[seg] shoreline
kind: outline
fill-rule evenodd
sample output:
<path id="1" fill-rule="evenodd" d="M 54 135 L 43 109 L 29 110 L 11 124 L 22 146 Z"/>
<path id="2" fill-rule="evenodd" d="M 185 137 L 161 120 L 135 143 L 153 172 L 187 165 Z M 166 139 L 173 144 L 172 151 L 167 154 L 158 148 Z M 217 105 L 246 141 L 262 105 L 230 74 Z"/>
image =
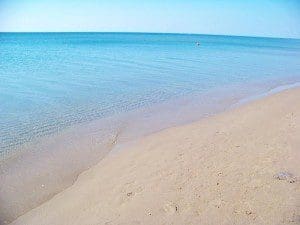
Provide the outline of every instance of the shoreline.
<path id="1" fill-rule="evenodd" d="M 299 135 L 299 115 L 300 110 L 299 99 L 300 87 L 283 91 L 246 104 L 217 115 L 189 124 L 171 128 L 155 133 L 136 141 L 133 145 L 118 154 L 111 154 L 95 166 L 82 173 L 72 186 L 59 193 L 55 197 L 14 221 L 12 224 L 62 224 L 91 224 L 98 223 L 117 224 L 121 222 L 125 224 L 151 224 L 155 222 L 181 224 L 185 222 L 196 224 L 202 221 L 212 224 L 226 224 L 230 223 L 245 224 L 284 224 L 300 221 L 297 212 L 299 201 L 295 196 L 299 196 L 299 153 L 297 149 L 300 145 L 297 135 Z M 277 172 L 286 172 L 292 176 L 293 182 L 288 182 L 284 179 L 276 179 Z M 70 207 L 69 202 L 76 197 L 77 201 Z"/>
<path id="2" fill-rule="evenodd" d="M 137 108 L 132 110 L 119 112 L 113 115 L 81 123 L 74 124 L 59 131 L 35 138 L 32 140 L 19 145 L 8 153 L 0 153 L 0 163 L 6 160 L 16 157 L 20 154 L 26 153 L 23 149 L 34 148 L 34 145 L 38 144 L 46 138 L 54 138 L 66 132 L 83 128 L 87 128 L 89 126 L 98 126 L 100 121 L 106 122 L 106 120 L 116 122 L 120 122 L 120 120 L 129 120 L 136 116 L 141 117 L 142 114 L 156 113 L 161 110 L 166 111 L 168 107 L 172 107 L 171 105 L 179 104 L 188 105 L 188 107 L 195 107 L 195 103 L 200 100 L 201 101 L 206 98 L 218 98 L 217 95 L 223 95 L 226 97 L 217 99 L 217 101 L 228 101 L 221 109 L 215 109 L 211 108 L 212 103 L 203 107 L 210 107 L 208 111 L 202 115 L 185 119 L 182 121 L 177 121 L 172 124 L 157 129 L 152 132 L 145 132 L 145 136 L 158 131 L 175 126 L 182 125 L 194 122 L 208 116 L 211 116 L 225 111 L 232 108 L 240 106 L 247 103 L 276 93 L 288 89 L 300 86 L 300 81 L 298 76 L 291 76 L 284 80 L 266 79 L 267 85 L 260 81 L 253 81 L 247 84 L 253 89 L 257 88 L 257 90 L 253 90 L 246 93 L 240 91 L 242 84 L 225 85 L 224 87 L 213 88 L 213 90 L 203 94 L 197 94 L 193 93 L 182 96 L 178 96 L 178 98 L 172 98 L 162 102 L 159 102 Z M 231 95 L 226 89 L 236 89 L 237 93 Z M 190 112 L 195 109 L 189 108 Z M 200 112 L 196 111 L 195 114 Z"/>
<path id="3" fill-rule="evenodd" d="M 69 175 L 68 182 L 63 184 L 63 188 L 59 187 L 55 187 L 54 190 L 56 190 L 53 195 L 53 187 L 51 191 L 51 184 L 43 182 L 36 181 L 29 179 L 34 185 L 41 184 L 36 187 L 44 192 L 45 187 L 50 188 L 46 195 L 43 199 L 38 205 L 34 204 L 29 208 L 34 208 L 39 205 L 49 200 L 54 196 L 62 191 L 66 189 L 76 182 L 78 176 L 88 170 L 93 166 L 99 163 L 106 157 L 111 153 L 115 154 L 122 150 L 122 149 L 132 145 L 132 143 L 136 143 L 140 139 L 146 138 L 148 136 L 162 131 L 166 129 L 176 128 L 178 126 L 184 126 L 191 123 L 195 123 L 200 120 L 202 120 L 208 117 L 215 116 L 216 114 L 223 113 L 229 110 L 231 110 L 237 107 L 241 107 L 246 104 L 246 105 L 252 102 L 270 95 L 275 94 L 271 91 L 275 88 L 271 88 L 268 92 L 263 93 L 245 100 L 246 99 L 239 100 L 235 103 L 233 102 L 230 106 L 223 109 L 216 113 L 201 117 L 188 122 L 183 122 L 182 124 L 172 125 L 172 126 L 156 130 L 153 132 L 148 133 L 137 138 L 126 138 L 129 140 L 118 143 L 118 135 L 110 137 L 109 141 L 105 143 L 101 143 L 100 145 L 92 146 L 85 142 L 88 146 L 84 149 L 89 149 L 91 154 L 95 148 L 101 146 L 105 145 L 107 147 L 106 151 L 99 152 L 95 155 L 95 159 L 93 163 L 89 163 L 89 165 L 84 167 L 84 169 L 78 170 L 75 169 L 75 174 Z M 298 84 L 284 85 L 282 87 L 292 88 L 296 85 L 297 87 L 300 83 L 296 82 Z M 51 160 L 52 155 L 47 155 Z M 35 188 L 34 192 L 41 191 L 36 189 Z M 32 190 L 28 190 L 27 193 L 32 192 Z M 75 158 L 79 159 L 81 157 L 76 156 Z M 284 91 L 279 88 L 279 92 Z M 67 155 L 62 155 L 62 157 L 67 157 Z M 46 168 L 45 173 L 49 172 Z M 63 135 L 61 138 L 65 138 Z M 29 210 L 27 210 L 23 213 L 25 213 Z M 82 157 L 82 155 L 78 155 Z M 80 133 L 83 134 L 84 132 Z"/>

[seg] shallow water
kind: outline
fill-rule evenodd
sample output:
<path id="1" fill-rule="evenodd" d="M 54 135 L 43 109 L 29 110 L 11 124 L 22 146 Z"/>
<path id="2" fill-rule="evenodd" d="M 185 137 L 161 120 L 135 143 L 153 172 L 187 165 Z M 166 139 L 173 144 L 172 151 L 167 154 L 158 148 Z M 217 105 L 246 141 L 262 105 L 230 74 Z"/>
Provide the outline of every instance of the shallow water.
<path id="1" fill-rule="evenodd" d="M 148 130 L 155 130 L 197 117 L 195 108 L 206 114 L 224 108 L 222 98 L 226 96 L 228 105 L 232 99 L 248 97 L 277 86 L 300 81 L 300 40 L 202 35 L 121 33 L 0 33 L 0 154 L 4 156 L 18 149 L 21 145 L 35 141 L 42 137 L 55 134 L 73 126 L 112 117 L 119 117 L 133 111 L 149 112 L 152 118 L 150 126 L 147 119 L 141 119 Z M 123 124 L 108 126 L 112 133 L 118 133 L 117 129 L 126 125 L 123 118 Z M 179 102 L 189 106 L 178 115 L 176 106 Z M 156 106 L 166 104 L 164 113 L 160 114 Z M 142 128 L 138 127 L 136 133 L 143 133 Z M 193 116 L 188 114 L 194 110 Z M 156 110 L 150 110 L 153 105 Z M 195 42 L 200 42 L 199 47 Z M 148 128 L 153 124 L 154 128 Z"/>

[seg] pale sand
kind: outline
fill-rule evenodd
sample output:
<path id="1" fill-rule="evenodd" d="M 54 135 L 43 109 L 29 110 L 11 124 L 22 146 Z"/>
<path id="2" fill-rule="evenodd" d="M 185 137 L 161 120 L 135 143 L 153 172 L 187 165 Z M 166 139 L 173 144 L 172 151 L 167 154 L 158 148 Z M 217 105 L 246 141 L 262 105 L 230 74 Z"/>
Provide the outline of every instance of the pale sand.
<path id="1" fill-rule="evenodd" d="M 30 225 L 66 225 L 131 224 L 218 224 L 300 224 L 300 183 L 297 179 L 300 175 L 300 88 L 282 92 L 235 109 L 200 121 L 189 125 L 171 128 L 138 140 L 128 148 L 108 156 L 95 166 L 80 175 L 78 179 L 73 185 L 57 195 L 49 201 L 30 211 L 16 220 L 11 224 Z M 276 178 L 278 172 L 288 172 L 294 175 L 290 178 L 281 180 Z"/>

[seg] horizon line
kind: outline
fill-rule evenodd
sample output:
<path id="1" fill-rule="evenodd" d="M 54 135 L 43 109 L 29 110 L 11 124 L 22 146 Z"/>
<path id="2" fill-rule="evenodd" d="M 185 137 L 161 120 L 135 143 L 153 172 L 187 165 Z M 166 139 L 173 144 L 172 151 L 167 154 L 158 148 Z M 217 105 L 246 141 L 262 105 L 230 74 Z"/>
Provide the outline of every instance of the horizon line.
<path id="1" fill-rule="evenodd" d="M 0 31 L 0 33 L 114 33 L 133 34 L 164 34 L 183 35 L 196 35 L 215 36 L 235 37 L 254 38 L 261 38 L 280 39 L 285 39 L 300 40 L 300 37 L 283 37 L 265 36 L 255 36 L 257 35 L 249 36 L 245 35 L 225 34 L 217 34 L 197 33 L 184 33 L 186 32 L 181 33 L 177 32 L 148 32 L 136 31 L 138 32 L 132 31 Z"/>

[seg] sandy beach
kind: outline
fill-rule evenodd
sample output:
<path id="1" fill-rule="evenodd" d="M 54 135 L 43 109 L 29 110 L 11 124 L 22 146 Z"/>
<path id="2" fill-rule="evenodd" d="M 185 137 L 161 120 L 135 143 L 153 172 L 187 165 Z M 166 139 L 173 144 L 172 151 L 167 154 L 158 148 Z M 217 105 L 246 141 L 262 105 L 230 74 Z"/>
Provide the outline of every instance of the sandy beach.
<path id="1" fill-rule="evenodd" d="M 129 145 L 126 149 L 110 154 L 95 166 L 82 173 L 73 185 L 55 196 L 50 200 L 20 217 L 10 224 L 17 225 L 76 225 L 157 224 L 300 224 L 300 187 L 299 183 L 300 171 L 300 88 L 294 88 L 247 104 L 242 106 L 188 125 L 170 128 L 140 139 Z"/>

